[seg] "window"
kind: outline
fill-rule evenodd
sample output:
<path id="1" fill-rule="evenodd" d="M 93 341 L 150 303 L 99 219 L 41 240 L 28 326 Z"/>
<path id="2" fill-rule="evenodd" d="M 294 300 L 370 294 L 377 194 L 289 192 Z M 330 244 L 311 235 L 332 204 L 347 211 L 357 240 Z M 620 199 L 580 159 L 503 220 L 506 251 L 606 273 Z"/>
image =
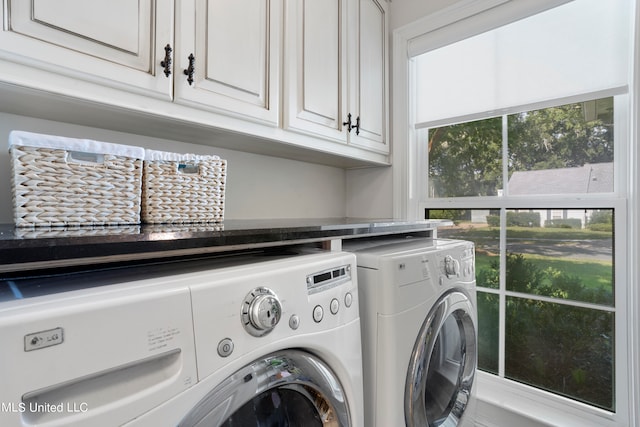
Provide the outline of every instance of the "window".
<path id="1" fill-rule="evenodd" d="M 422 205 L 428 218 L 455 216 L 456 228 L 438 232 L 476 242 L 479 326 L 479 367 L 499 378 L 524 384 L 540 391 L 613 413 L 625 410 L 621 373 L 628 368 L 624 350 L 626 309 L 616 304 L 626 285 L 618 267 L 627 264 L 623 254 L 613 248 L 626 237 L 615 228 L 625 216 L 624 159 L 626 152 L 628 30 L 624 12 L 629 3 L 617 3 L 618 9 L 602 10 L 602 4 L 589 0 L 569 4 L 424 53 L 414 57 L 416 147 L 424 179 Z M 612 55 L 605 60 L 600 54 L 606 51 Z M 602 32 L 590 31 L 595 24 Z"/>
<path id="2" fill-rule="evenodd" d="M 613 209 L 565 209 L 567 221 L 542 220 L 548 209 L 505 209 L 506 217 L 505 235 L 506 249 L 501 257 L 500 242 L 500 210 L 457 209 L 445 211 L 429 210 L 428 216 L 436 218 L 448 217 L 454 220 L 456 226 L 439 230 L 439 236 L 475 241 L 476 249 L 476 273 L 478 289 L 479 355 L 479 369 L 615 412 L 614 391 L 615 364 L 614 293 Z M 501 282 L 501 271 L 506 272 Z"/>
<path id="3" fill-rule="evenodd" d="M 454 218 L 455 227 L 438 230 L 438 235 L 469 239 L 476 243 L 479 323 L 479 379 L 487 416 L 513 411 L 504 418 L 521 413 L 553 425 L 628 426 L 638 406 L 632 401 L 637 355 L 628 352 L 637 346 L 636 302 L 627 298 L 635 295 L 637 245 L 628 232 L 637 230 L 635 173 L 637 153 L 628 135 L 635 135 L 630 112 L 638 98 L 630 95 L 632 57 L 637 59 L 632 18 L 637 1 L 602 2 L 591 0 L 568 2 L 541 1 L 539 10 L 528 9 L 525 3 L 480 1 L 477 7 L 451 8 L 394 34 L 394 48 L 405 47 L 410 59 L 394 59 L 394 109 L 399 119 L 394 119 L 394 163 L 395 190 L 409 217 Z M 403 117 L 409 117 L 407 131 L 402 124 Z M 407 89 L 407 101 L 401 94 Z"/>
<path id="4" fill-rule="evenodd" d="M 455 228 L 440 231 L 440 235 L 474 241 L 476 246 L 479 330 L 479 367 L 484 370 L 614 412 L 615 345 L 614 260 L 613 244 L 615 212 L 609 199 L 613 196 L 614 149 L 613 98 L 610 97 L 429 129 L 425 141 L 430 198 L 502 196 L 502 200 L 491 203 L 493 209 L 428 210 L 427 218 L 449 218 L 456 222 Z M 560 194 L 600 194 L 595 206 L 575 208 L 558 207 L 558 200 L 544 200 Z M 510 208 L 507 196 L 536 196 L 528 207 Z M 503 178 L 503 159 L 507 159 L 506 182 Z"/>
<path id="5" fill-rule="evenodd" d="M 447 126 L 430 128 L 426 142 L 429 174 L 427 195 L 431 198 L 475 196 L 584 194 L 613 192 L 614 162 L 613 97 L 575 103 Z M 508 186 L 503 182 L 503 158 L 506 159 Z M 556 209 L 549 212 L 552 218 L 563 218 L 564 214 Z M 593 105 L 599 105 L 600 110 L 595 110 Z"/>
<path id="6" fill-rule="evenodd" d="M 476 244 L 476 272 L 478 291 L 479 369 L 615 413 L 616 333 L 614 228 L 617 204 L 614 189 L 614 97 L 608 97 L 423 130 L 417 134 L 423 139 L 428 175 L 428 198 L 425 204 L 432 206 L 443 200 L 454 209 L 426 210 L 426 218 L 451 218 L 456 226 L 439 230 L 439 236 L 471 240 Z M 578 199 L 569 203 L 562 195 L 591 195 L 588 205 Z M 486 209 L 457 207 L 485 203 Z M 602 109 L 594 113 L 594 104 Z"/>

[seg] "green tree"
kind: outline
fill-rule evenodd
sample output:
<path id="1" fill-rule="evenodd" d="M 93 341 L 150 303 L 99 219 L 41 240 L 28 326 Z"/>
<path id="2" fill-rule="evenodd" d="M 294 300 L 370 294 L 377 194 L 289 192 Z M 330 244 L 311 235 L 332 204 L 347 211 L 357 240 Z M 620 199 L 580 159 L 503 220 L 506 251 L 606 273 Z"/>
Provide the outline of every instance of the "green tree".
<path id="1" fill-rule="evenodd" d="M 613 162 L 613 97 L 593 101 L 571 104 L 508 115 L 508 163 L 510 172 L 521 171 L 576 167 L 589 163 Z M 430 187 L 431 194 L 437 197 L 488 196 L 496 195 L 503 186 L 502 177 L 502 116 L 488 119 L 428 129 L 428 156 Z M 591 117 L 587 105 L 599 105 L 598 115 Z"/>
<path id="2" fill-rule="evenodd" d="M 611 97 L 601 104 L 610 104 L 611 112 L 605 112 L 599 119 L 589 120 L 585 111 L 587 103 L 577 103 L 516 114 L 508 116 L 508 154 L 510 171 L 520 171 L 575 167 L 582 166 L 587 163 L 596 163 L 611 162 L 613 158 L 613 125 L 605 120 L 612 114 L 613 102 Z"/>
<path id="3" fill-rule="evenodd" d="M 501 160 L 502 132 L 501 117 L 430 129 L 428 145 L 429 154 L 429 173 L 432 189 L 437 197 L 476 196 L 487 196 L 496 195 L 498 189 L 502 187 L 502 164 Z"/>

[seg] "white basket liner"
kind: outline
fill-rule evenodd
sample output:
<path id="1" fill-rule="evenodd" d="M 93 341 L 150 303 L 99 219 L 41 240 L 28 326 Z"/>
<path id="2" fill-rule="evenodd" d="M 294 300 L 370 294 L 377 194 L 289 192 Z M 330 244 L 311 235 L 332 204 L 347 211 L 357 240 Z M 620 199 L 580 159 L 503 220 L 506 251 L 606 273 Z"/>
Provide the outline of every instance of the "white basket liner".
<path id="1" fill-rule="evenodd" d="M 169 152 L 155 150 L 145 149 L 145 161 L 172 161 L 183 162 L 194 161 L 192 162 L 202 161 L 219 160 L 221 157 L 214 155 L 204 155 L 188 154 Z"/>
<path id="2" fill-rule="evenodd" d="M 61 149 L 69 151 L 100 154 L 107 154 L 143 160 L 145 157 L 145 152 L 144 148 L 140 147 L 98 141 L 86 139 L 80 139 L 49 135 L 20 131 L 11 131 L 9 137 L 9 146 L 26 146 L 55 149 Z"/>

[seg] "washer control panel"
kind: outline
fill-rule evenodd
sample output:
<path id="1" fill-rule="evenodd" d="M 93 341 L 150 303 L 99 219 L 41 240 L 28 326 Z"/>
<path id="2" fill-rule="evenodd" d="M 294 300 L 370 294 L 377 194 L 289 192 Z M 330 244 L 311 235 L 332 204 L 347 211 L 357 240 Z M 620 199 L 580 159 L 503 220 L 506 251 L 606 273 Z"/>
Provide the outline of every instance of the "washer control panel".
<path id="1" fill-rule="evenodd" d="M 278 348 L 282 346 L 301 346 L 300 342 L 311 342 L 306 337 L 337 333 L 342 328 L 352 328 L 355 320 L 359 318 L 356 258 L 354 254 L 342 252 L 322 252 L 276 259 L 260 260 L 252 264 L 234 266 L 205 272 L 193 278 L 190 287 L 198 366 L 198 376 L 204 378 L 234 360 L 255 351 Z"/>
<path id="2" fill-rule="evenodd" d="M 320 271 L 306 277 L 307 291 L 310 297 L 315 296 L 313 300 L 319 300 L 320 303 L 314 306 L 312 312 L 312 318 L 315 323 L 319 323 L 324 320 L 327 311 L 334 316 L 338 314 L 342 308 L 349 308 L 353 301 L 353 296 L 351 292 L 347 291 L 342 295 L 336 288 L 352 280 L 351 265 L 344 265 Z M 321 299 L 321 293 L 334 289 L 330 296 Z"/>
<path id="3" fill-rule="evenodd" d="M 307 276 L 306 280 L 307 286 L 307 290 L 310 295 L 330 289 L 351 280 L 351 265 L 343 265 L 336 267 L 321 271 Z"/>

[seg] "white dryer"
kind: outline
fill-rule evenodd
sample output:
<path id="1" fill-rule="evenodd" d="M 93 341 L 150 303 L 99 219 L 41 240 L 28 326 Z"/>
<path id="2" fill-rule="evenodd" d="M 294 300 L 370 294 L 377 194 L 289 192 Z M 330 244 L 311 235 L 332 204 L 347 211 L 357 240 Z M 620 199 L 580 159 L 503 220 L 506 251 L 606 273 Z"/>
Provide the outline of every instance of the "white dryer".
<path id="1" fill-rule="evenodd" d="M 5 426 L 223 426 L 363 426 L 362 364 L 355 257 L 348 253 L 317 252 L 312 254 L 265 257 L 232 258 L 218 262 L 160 264 L 137 275 L 130 269 L 104 273 L 113 284 L 2 303 L 0 307 L 0 338 L 3 345 L 0 425 Z M 29 282 L 14 284 L 28 293 Z"/>
<path id="2" fill-rule="evenodd" d="M 475 415 L 475 398 L 474 381 L 477 363 L 477 323 L 474 245 L 470 242 L 441 239 L 419 238 L 387 238 L 345 242 L 344 249 L 355 253 L 357 257 L 364 358 L 365 424 L 372 427 L 405 426 L 412 427 L 435 426 L 472 426 Z"/>

